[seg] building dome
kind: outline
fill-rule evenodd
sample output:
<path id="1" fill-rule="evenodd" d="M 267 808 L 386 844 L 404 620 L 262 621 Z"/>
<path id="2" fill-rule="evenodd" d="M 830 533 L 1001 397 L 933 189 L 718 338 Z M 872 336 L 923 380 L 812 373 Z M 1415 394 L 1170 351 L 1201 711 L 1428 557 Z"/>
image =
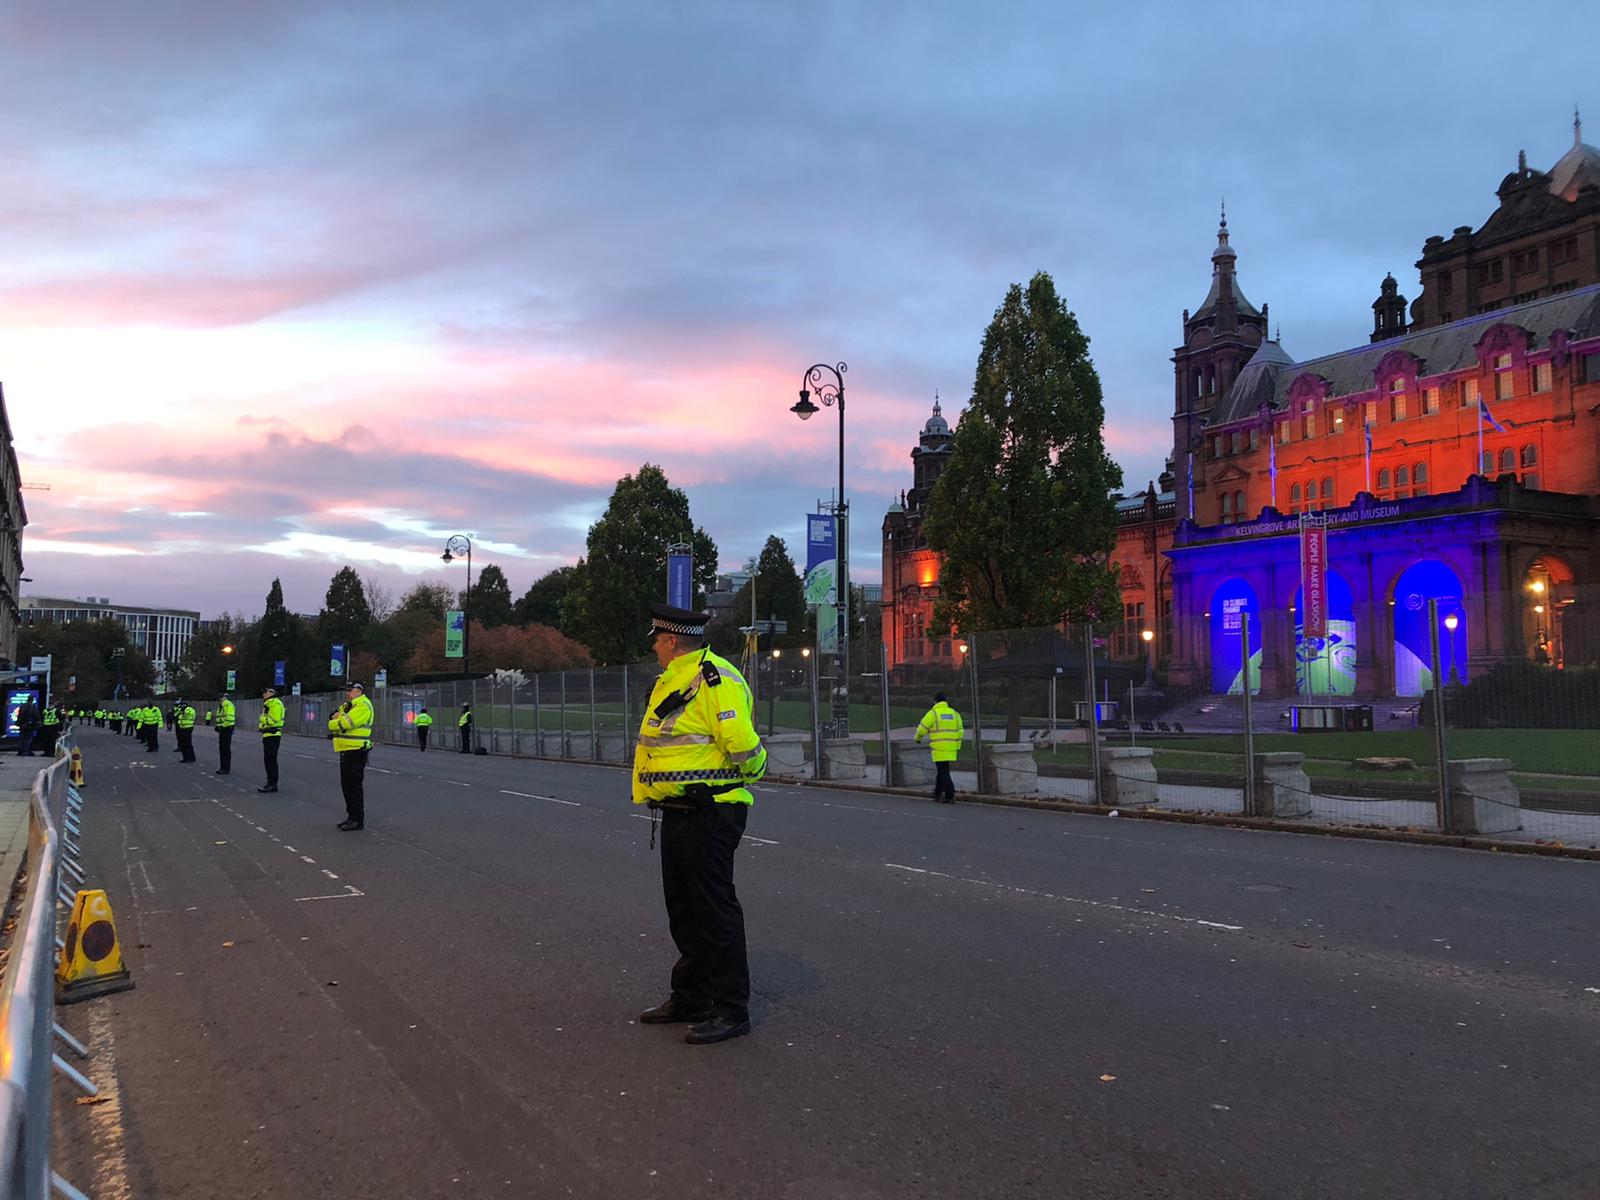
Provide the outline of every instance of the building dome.
<path id="1" fill-rule="evenodd" d="M 936 399 L 933 406 L 932 413 L 922 430 L 923 436 L 934 435 L 949 435 L 949 426 L 943 417 L 940 402 Z"/>
<path id="2" fill-rule="evenodd" d="M 1575 200 L 1580 189 L 1589 184 L 1600 186 L 1600 149 L 1584 144 L 1581 139 L 1581 120 L 1575 111 L 1574 120 L 1574 144 L 1551 170 L 1550 192 L 1570 202 Z"/>

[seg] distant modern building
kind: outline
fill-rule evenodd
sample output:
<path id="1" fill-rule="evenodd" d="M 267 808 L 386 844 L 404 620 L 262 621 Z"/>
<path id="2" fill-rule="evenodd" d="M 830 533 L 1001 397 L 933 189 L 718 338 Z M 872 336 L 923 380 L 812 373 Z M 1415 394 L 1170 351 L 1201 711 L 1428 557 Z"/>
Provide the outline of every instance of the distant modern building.
<path id="1" fill-rule="evenodd" d="M 24 597 L 21 603 L 23 620 L 29 624 L 45 621 L 60 623 L 112 619 L 126 626 L 130 645 L 143 651 L 157 666 L 158 679 L 162 677 L 167 666 L 175 666 L 183 656 L 201 623 L 200 614 L 196 611 L 113 604 L 107 596 L 67 599 L 48 597 Z"/>
<path id="2" fill-rule="evenodd" d="M 19 629 L 22 619 L 20 584 L 22 572 L 21 538 L 28 517 L 21 497 L 21 478 L 2 390 L 0 388 L 0 435 L 3 439 L 3 451 L 0 455 L 0 670 L 9 668 L 15 659 Z"/>

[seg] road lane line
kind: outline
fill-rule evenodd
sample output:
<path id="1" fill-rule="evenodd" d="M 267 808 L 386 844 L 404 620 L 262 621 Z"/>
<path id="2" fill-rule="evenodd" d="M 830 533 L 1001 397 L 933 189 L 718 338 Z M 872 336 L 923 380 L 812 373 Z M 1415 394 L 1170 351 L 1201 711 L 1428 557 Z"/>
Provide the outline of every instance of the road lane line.
<path id="1" fill-rule="evenodd" d="M 744 834 L 742 840 L 764 845 L 778 845 L 778 841 L 756 837 L 752 835 Z"/>
<path id="2" fill-rule="evenodd" d="M 316 860 L 308 855 L 300 855 L 301 860 L 306 863 L 312 865 L 316 865 Z"/>
<path id="3" fill-rule="evenodd" d="M 531 798 L 564 805 L 582 807 L 582 803 L 545 795 L 526 793 L 502 788 L 500 793 L 525 798 Z"/>
<path id="4" fill-rule="evenodd" d="M 323 867 L 322 873 L 331 880 L 338 880 L 339 876 L 330 870 Z"/>
<path id="5" fill-rule="evenodd" d="M 303 902 L 338 899 L 363 897 L 365 893 L 351 885 L 346 885 L 347 890 L 343 893 L 324 895 L 309 896 L 296 898 L 294 902 Z"/>
<path id="6" fill-rule="evenodd" d="M 1084 898 L 1063 895 L 998 883 L 992 881 L 958 876 L 934 870 L 913 867 L 895 863 L 884 863 L 888 869 L 921 874 L 1011 892 L 1017 894 L 1087 906 L 1095 908 L 1233 932 L 1243 931 L 1244 926 L 1229 924 Z"/>
<path id="7" fill-rule="evenodd" d="M 445 779 L 443 782 L 462 787 L 468 787 L 473 786 L 468 782 Z"/>

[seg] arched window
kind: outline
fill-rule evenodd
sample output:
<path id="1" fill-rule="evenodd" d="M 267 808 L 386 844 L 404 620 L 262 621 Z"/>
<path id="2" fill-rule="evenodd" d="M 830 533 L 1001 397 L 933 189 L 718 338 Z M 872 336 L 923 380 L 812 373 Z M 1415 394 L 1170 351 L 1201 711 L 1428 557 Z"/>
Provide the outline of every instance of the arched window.
<path id="1" fill-rule="evenodd" d="M 1523 445 L 1521 452 L 1521 464 L 1524 468 L 1537 465 L 1537 449 L 1533 444 Z"/>
<path id="2" fill-rule="evenodd" d="M 1325 477 L 1322 482 L 1322 495 L 1324 507 L 1330 506 L 1334 498 L 1333 482 L 1331 477 Z"/>
<path id="3" fill-rule="evenodd" d="M 1494 467 L 1495 459 L 1493 451 L 1484 451 L 1482 458 L 1482 467 L 1481 474 L 1492 479 L 1495 473 Z"/>
<path id="4" fill-rule="evenodd" d="M 1409 468 L 1402 464 L 1395 469 L 1395 485 L 1398 490 L 1403 490 L 1409 486 Z"/>
<path id="5" fill-rule="evenodd" d="M 1413 496 L 1424 496 L 1428 494 L 1427 483 L 1427 463 L 1420 462 L 1412 466 Z"/>
<path id="6" fill-rule="evenodd" d="M 1291 512 L 1298 512 L 1301 499 L 1301 487 L 1298 483 L 1291 486 L 1290 497 L 1290 502 Z"/>
<path id="7" fill-rule="evenodd" d="M 1222 524 L 1227 524 L 1231 522 L 1232 506 L 1232 498 L 1229 493 L 1223 492 L 1220 497 L 1220 520 Z"/>
<path id="8" fill-rule="evenodd" d="M 1391 486 L 1391 474 L 1389 468 L 1382 468 L 1379 472 L 1377 482 L 1378 491 L 1381 493 L 1387 492 Z"/>
<path id="9" fill-rule="evenodd" d="M 1318 493 L 1317 481 L 1313 480 L 1308 480 L 1305 486 L 1305 497 L 1308 502 L 1313 502 L 1317 499 Z"/>
<path id="10" fill-rule="evenodd" d="M 1516 452 L 1510 447 L 1505 447 L 1500 452 L 1500 470 L 1503 472 L 1510 472 L 1515 470 L 1516 464 Z"/>
<path id="11" fill-rule="evenodd" d="M 1236 491 L 1233 496 L 1235 513 L 1237 519 L 1242 520 L 1246 514 L 1244 493 L 1241 491 Z"/>

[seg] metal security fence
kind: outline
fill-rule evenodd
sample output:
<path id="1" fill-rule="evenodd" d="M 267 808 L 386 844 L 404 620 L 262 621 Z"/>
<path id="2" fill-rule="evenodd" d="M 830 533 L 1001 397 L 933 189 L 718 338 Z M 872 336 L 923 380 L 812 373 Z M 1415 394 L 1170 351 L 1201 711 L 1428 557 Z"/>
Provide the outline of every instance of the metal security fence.
<path id="1" fill-rule="evenodd" d="M 907 643 L 907 657 L 858 653 L 845 696 L 830 664 L 792 650 L 765 652 L 746 668 L 773 775 L 932 790 L 933 766 L 915 727 L 940 693 L 962 714 L 967 732 L 952 774 L 961 792 L 1050 797 L 1113 808 L 1170 810 L 1333 825 L 1380 826 L 1600 848 L 1600 593 L 1546 575 L 1516 594 L 1458 595 L 1396 590 L 1392 601 L 1357 613 L 1335 603 L 1320 634 L 1307 638 L 1293 602 L 1276 608 L 1219 587 L 1209 610 L 1160 622 L 981 632 Z M 434 719 L 431 747 L 457 749 L 459 716 L 471 705 L 473 748 L 500 755 L 621 763 L 629 760 L 658 667 L 652 664 L 380 689 L 373 695 L 378 742 L 413 744 L 415 715 L 425 707 Z M 339 695 L 285 697 L 289 731 L 321 738 Z M 254 727 L 259 701 L 239 704 L 241 729 Z"/>

